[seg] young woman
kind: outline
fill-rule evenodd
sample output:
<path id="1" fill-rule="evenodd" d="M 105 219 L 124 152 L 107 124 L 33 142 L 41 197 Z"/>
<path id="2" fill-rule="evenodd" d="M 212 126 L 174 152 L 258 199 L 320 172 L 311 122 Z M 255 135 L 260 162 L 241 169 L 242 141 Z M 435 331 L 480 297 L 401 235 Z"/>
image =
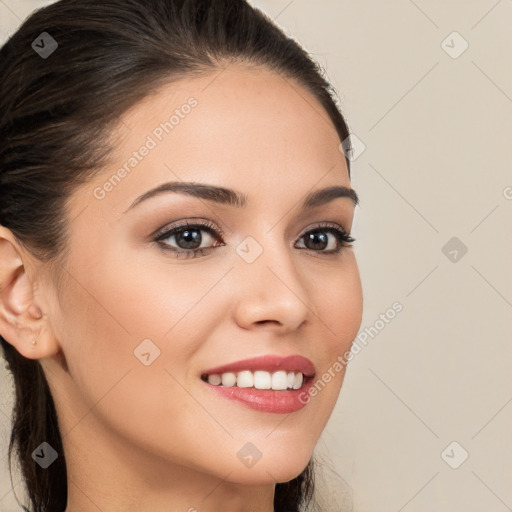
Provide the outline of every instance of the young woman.
<path id="1" fill-rule="evenodd" d="M 349 133 L 330 86 L 318 66 L 299 45 L 281 32 L 266 16 L 242 0 L 62 0 L 32 14 L 0 50 L 0 341 L 16 390 L 10 451 L 17 455 L 32 511 L 71 512 L 100 511 L 242 511 L 277 512 L 307 510 L 313 488 L 313 451 L 337 401 L 346 369 L 343 358 L 360 328 L 363 292 L 350 234 L 357 195 L 350 185 L 350 162 L 343 150 Z"/>

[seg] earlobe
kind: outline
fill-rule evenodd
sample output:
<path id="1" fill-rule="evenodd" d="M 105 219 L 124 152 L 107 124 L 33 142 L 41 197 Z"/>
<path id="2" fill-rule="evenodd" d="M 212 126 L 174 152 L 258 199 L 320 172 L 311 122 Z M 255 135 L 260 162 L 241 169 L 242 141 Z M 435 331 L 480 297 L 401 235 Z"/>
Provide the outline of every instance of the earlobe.
<path id="1" fill-rule="evenodd" d="M 23 259 L 28 260 L 30 256 L 26 254 L 17 242 L 10 231 L 3 226 L 0 227 L 0 335 L 13 346 L 22 355 L 31 359 L 37 359 L 52 355 L 58 352 L 59 347 L 53 346 L 54 342 L 51 332 L 48 328 L 47 321 L 40 307 L 34 294 L 34 286 L 32 275 L 24 264 Z"/>

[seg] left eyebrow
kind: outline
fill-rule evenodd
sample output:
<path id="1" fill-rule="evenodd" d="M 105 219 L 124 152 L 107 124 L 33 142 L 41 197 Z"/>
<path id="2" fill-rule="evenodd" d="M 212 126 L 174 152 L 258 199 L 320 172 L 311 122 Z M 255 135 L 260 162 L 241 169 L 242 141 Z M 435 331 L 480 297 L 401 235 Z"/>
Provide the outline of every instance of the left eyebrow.
<path id="1" fill-rule="evenodd" d="M 167 182 L 156 187 L 146 192 L 135 199 L 132 203 L 123 213 L 125 213 L 142 202 L 161 194 L 166 193 L 174 193 L 185 194 L 194 197 L 238 208 L 245 208 L 248 203 L 248 197 L 242 192 L 227 188 L 207 184 L 192 182 Z M 305 210 L 314 208 L 330 202 L 335 199 L 340 198 L 349 198 L 356 207 L 359 203 L 359 199 L 356 191 L 352 188 L 341 186 L 332 186 L 326 188 L 310 192 L 303 200 L 300 206 L 301 209 Z"/>

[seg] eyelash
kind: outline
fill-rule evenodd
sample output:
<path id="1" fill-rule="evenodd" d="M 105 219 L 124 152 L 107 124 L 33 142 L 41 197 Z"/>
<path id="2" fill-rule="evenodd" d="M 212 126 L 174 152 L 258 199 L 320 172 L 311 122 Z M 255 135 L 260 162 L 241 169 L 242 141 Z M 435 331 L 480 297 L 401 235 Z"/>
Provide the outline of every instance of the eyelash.
<path id="1" fill-rule="evenodd" d="M 224 232 L 219 228 L 209 222 L 201 223 L 190 223 L 187 221 L 157 234 L 153 240 L 161 245 L 163 250 L 175 253 L 178 258 L 180 254 L 185 255 L 185 259 L 199 257 L 217 247 L 209 247 L 200 249 L 178 250 L 169 246 L 169 244 L 160 242 L 185 230 L 196 231 L 205 231 L 217 238 L 224 238 Z M 327 252 L 322 250 L 306 249 L 315 252 L 323 253 L 330 256 L 334 256 L 340 253 L 343 247 L 352 247 L 351 243 L 357 240 L 350 236 L 342 227 L 335 223 L 320 223 L 303 234 L 299 239 L 304 238 L 307 234 L 321 232 L 329 232 L 335 235 L 338 242 L 338 248 Z"/>

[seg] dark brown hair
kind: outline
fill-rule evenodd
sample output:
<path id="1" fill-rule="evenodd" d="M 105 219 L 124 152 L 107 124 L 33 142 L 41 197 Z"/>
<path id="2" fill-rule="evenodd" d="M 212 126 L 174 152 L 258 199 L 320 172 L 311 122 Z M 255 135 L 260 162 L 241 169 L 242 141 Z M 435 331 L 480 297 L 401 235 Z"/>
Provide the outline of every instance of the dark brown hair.
<path id="1" fill-rule="evenodd" d="M 350 134 L 337 104 L 335 90 L 324 77 L 323 69 L 292 39 L 287 36 L 265 15 L 242 0 L 62 0 L 34 12 L 0 50 L 0 224 L 9 229 L 20 243 L 41 261 L 47 263 L 57 279 L 68 248 L 68 238 L 65 202 L 78 185 L 86 182 L 106 164 L 111 148 L 108 141 L 122 114 L 160 86 L 183 78 L 217 72 L 232 61 L 268 68 L 309 91 L 319 101 L 343 142 Z M 13 425 L 9 445 L 9 469 L 12 477 L 12 453 L 16 453 L 33 512 L 63 512 L 67 504 L 67 473 L 57 413 L 45 375 L 39 362 L 22 356 L 0 335 L 0 341 L 15 387 L 15 401 L 12 414 Z M 310 503 L 314 488 L 314 457 L 295 479 L 275 485 L 275 512 L 297 512 Z M 60 455 L 48 469 L 42 469 L 30 455 L 43 440 L 49 443 Z M 33 45 L 44 31 L 59 44 L 54 52 L 44 58 Z M 349 172 L 351 162 L 345 157 Z"/>

